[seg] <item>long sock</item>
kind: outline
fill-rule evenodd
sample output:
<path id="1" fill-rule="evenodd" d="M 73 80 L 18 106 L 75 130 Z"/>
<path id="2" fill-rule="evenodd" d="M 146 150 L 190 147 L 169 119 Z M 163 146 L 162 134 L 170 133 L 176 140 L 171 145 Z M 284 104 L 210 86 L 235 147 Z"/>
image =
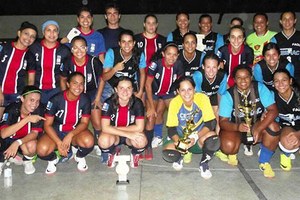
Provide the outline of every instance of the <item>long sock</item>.
<path id="1" fill-rule="evenodd" d="M 155 136 L 158 137 L 162 138 L 162 136 L 163 124 L 155 124 L 154 129 Z"/>
<path id="2" fill-rule="evenodd" d="M 136 154 L 140 154 L 146 149 L 144 148 L 139 148 L 131 147 L 131 152 L 134 156 Z"/>
<path id="3" fill-rule="evenodd" d="M 26 161 L 31 160 L 35 157 L 34 156 L 30 157 L 30 156 L 23 155 L 23 159 L 21 160 Z"/>
<path id="4" fill-rule="evenodd" d="M 274 152 L 270 150 L 262 144 L 260 145 L 261 149 L 261 152 L 259 158 L 259 163 L 263 163 L 270 162 L 271 159 L 274 153 Z"/>
<path id="5" fill-rule="evenodd" d="M 105 149 L 100 147 L 100 148 L 103 153 L 107 153 L 114 154 L 115 152 L 115 147 L 116 147 L 114 144 L 109 147 Z"/>
<path id="6" fill-rule="evenodd" d="M 78 152 L 77 150 L 76 156 L 80 158 L 84 157 L 90 153 L 93 149 L 93 147 L 88 148 L 78 147 Z"/>
<path id="7" fill-rule="evenodd" d="M 57 156 L 56 155 L 54 152 L 52 152 L 48 155 L 43 157 L 39 156 L 38 157 L 43 160 L 50 161 L 51 161 L 55 160 Z"/>
<path id="8" fill-rule="evenodd" d="M 153 128 L 152 130 L 145 130 L 146 137 L 148 142 L 146 147 L 148 148 L 149 147 L 153 147 L 151 145 L 154 133 L 154 132 Z"/>

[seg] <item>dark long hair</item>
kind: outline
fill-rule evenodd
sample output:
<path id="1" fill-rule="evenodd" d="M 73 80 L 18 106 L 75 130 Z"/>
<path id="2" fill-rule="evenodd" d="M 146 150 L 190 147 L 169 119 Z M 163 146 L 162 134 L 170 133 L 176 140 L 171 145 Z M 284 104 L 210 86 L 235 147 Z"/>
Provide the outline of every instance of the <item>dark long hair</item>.
<path id="1" fill-rule="evenodd" d="M 164 47 L 160 49 L 156 52 L 155 52 L 151 58 L 151 62 L 156 61 L 162 58 L 163 56 L 162 57 L 162 52 L 165 52 L 166 51 L 168 47 L 175 47 L 178 51 L 179 53 L 179 50 L 177 44 L 176 44 L 173 42 L 167 42 L 164 46 Z"/>

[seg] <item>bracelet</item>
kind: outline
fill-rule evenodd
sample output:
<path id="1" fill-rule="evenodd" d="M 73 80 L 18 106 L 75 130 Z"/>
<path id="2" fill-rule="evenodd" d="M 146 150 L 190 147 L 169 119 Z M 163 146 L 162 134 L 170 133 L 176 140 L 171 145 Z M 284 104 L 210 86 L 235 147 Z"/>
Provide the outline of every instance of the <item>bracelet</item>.
<path id="1" fill-rule="evenodd" d="M 193 134 L 189 135 L 188 138 L 192 139 L 192 137 L 195 141 L 195 144 L 199 138 L 198 134 L 196 133 Z"/>
<path id="2" fill-rule="evenodd" d="M 23 143 L 21 139 L 17 139 L 19 140 L 16 140 L 18 143 L 20 147 Z"/>

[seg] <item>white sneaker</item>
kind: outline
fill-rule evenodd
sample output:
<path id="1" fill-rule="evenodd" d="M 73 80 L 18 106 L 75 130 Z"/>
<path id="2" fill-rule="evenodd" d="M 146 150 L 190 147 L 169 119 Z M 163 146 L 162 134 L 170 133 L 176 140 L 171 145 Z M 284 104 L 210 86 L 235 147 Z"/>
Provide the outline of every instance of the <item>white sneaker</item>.
<path id="1" fill-rule="evenodd" d="M 75 157 L 74 158 L 77 163 L 77 168 L 79 171 L 83 171 L 82 172 L 87 170 L 88 168 L 88 164 L 87 166 L 86 161 L 84 157 L 82 158 L 80 158 L 75 155 Z"/>
<path id="2" fill-rule="evenodd" d="M 199 167 L 199 170 L 201 174 L 201 178 L 202 177 L 205 179 L 210 179 L 212 176 L 212 174 L 210 170 L 209 169 L 208 163 L 204 162 L 206 163 L 202 163 Z"/>
<path id="3" fill-rule="evenodd" d="M 33 174 L 35 171 L 36 170 L 32 162 L 32 160 L 27 160 L 23 162 L 24 168 L 24 173 L 28 175 Z"/>
<path id="4" fill-rule="evenodd" d="M 24 163 L 23 159 L 18 155 L 14 156 L 16 157 L 11 157 L 9 158 L 9 162 L 14 163 L 16 165 L 23 165 Z"/>
<path id="5" fill-rule="evenodd" d="M 172 167 L 177 171 L 178 171 L 182 170 L 183 166 L 183 161 L 182 157 L 179 161 L 175 162 L 173 162 Z"/>
<path id="6" fill-rule="evenodd" d="M 101 150 L 98 145 L 94 145 L 94 149 L 97 156 L 101 156 L 101 152 L 102 154 Z"/>
<path id="7" fill-rule="evenodd" d="M 291 158 L 289 159 L 295 160 L 296 159 L 296 155 L 293 153 L 291 153 L 289 157 Z"/>
<path id="8" fill-rule="evenodd" d="M 261 149 L 259 149 L 257 155 L 259 157 L 260 157 Z"/>
<path id="9" fill-rule="evenodd" d="M 51 161 L 48 161 L 48 165 L 46 169 L 45 173 L 49 175 L 55 173 L 57 169 L 56 166 L 57 162 L 58 164 L 59 159 L 57 156 L 56 159 Z"/>
<path id="10" fill-rule="evenodd" d="M 153 138 L 152 141 L 151 146 L 152 144 L 152 148 L 157 148 L 157 147 L 162 145 L 162 138 L 157 136 Z"/>
<path id="11" fill-rule="evenodd" d="M 253 154 L 252 145 L 244 145 L 244 154 L 247 156 L 252 156 Z"/>

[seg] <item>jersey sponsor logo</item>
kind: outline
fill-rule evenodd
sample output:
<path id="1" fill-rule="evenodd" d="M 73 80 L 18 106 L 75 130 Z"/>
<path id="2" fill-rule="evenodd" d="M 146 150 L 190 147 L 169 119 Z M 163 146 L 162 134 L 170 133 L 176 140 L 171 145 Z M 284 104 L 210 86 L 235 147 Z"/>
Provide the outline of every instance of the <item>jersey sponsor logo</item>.
<path id="1" fill-rule="evenodd" d="M 5 62 L 5 61 L 8 56 L 9 55 L 4 55 L 1 61 L 2 63 Z"/>
<path id="2" fill-rule="evenodd" d="M 286 124 L 289 125 L 287 122 L 289 122 L 290 124 L 290 125 L 295 126 L 296 121 L 300 120 L 300 116 L 297 116 L 293 114 L 283 114 L 279 113 L 279 118 L 285 121 L 286 121 Z"/>
<path id="3" fill-rule="evenodd" d="M 149 67 L 149 69 L 153 70 L 153 71 L 157 68 L 157 64 L 154 62 L 153 61 Z"/>
<path id="4" fill-rule="evenodd" d="M 130 124 L 135 122 L 135 115 L 131 115 L 130 118 Z"/>
<path id="5" fill-rule="evenodd" d="M 185 72 L 185 76 L 191 76 L 191 72 L 187 71 Z"/>
<path id="6" fill-rule="evenodd" d="M 27 60 L 24 60 L 24 63 L 22 68 L 25 70 L 26 70 L 27 66 Z"/>
<path id="7" fill-rule="evenodd" d="M 300 44 L 298 43 L 292 43 L 292 46 L 296 46 L 300 47 Z"/>
<path id="8" fill-rule="evenodd" d="M 254 48 L 256 51 L 260 49 L 260 45 L 255 45 Z"/>
<path id="9" fill-rule="evenodd" d="M 262 108 L 259 107 L 259 109 L 258 107 L 256 111 L 257 115 L 258 115 L 262 113 L 263 112 Z M 242 112 L 239 112 L 237 117 L 240 118 L 244 118 L 245 116 L 246 115 Z M 252 110 L 250 114 L 250 116 L 254 116 L 254 111 Z M 233 116 L 235 116 L 235 109 L 233 109 Z"/>
<path id="10" fill-rule="evenodd" d="M 4 113 L 2 117 L 2 122 L 4 122 L 8 120 L 8 116 L 9 114 L 8 113 Z"/>
<path id="11" fill-rule="evenodd" d="M 61 63 L 61 55 L 57 55 L 56 60 L 56 65 L 60 65 Z"/>
<path id="12" fill-rule="evenodd" d="M 159 73 L 156 73 L 155 76 L 156 79 L 159 79 L 160 75 Z"/>
<path id="13" fill-rule="evenodd" d="M 128 72 L 119 72 L 115 73 L 116 78 L 117 77 L 120 77 L 125 76 L 126 77 L 130 77 Z"/>
<path id="14" fill-rule="evenodd" d="M 90 51 L 91 53 L 95 52 L 95 46 L 97 46 L 93 43 L 91 43 Z"/>
<path id="15" fill-rule="evenodd" d="M 109 108 L 109 104 L 105 103 L 104 103 L 102 107 L 102 111 L 107 112 Z"/>
<path id="16" fill-rule="evenodd" d="M 53 103 L 49 101 L 48 100 L 46 108 L 47 110 L 51 110 L 51 109 L 53 105 Z"/>
<path id="17" fill-rule="evenodd" d="M 91 82 L 92 78 L 92 74 L 90 73 L 88 73 L 87 76 L 87 82 Z"/>
<path id="18" fill-rule="evenodd" d="M 158 43 L 158 48 L 161 49 L 162 47 L 162 43 Z"/>

